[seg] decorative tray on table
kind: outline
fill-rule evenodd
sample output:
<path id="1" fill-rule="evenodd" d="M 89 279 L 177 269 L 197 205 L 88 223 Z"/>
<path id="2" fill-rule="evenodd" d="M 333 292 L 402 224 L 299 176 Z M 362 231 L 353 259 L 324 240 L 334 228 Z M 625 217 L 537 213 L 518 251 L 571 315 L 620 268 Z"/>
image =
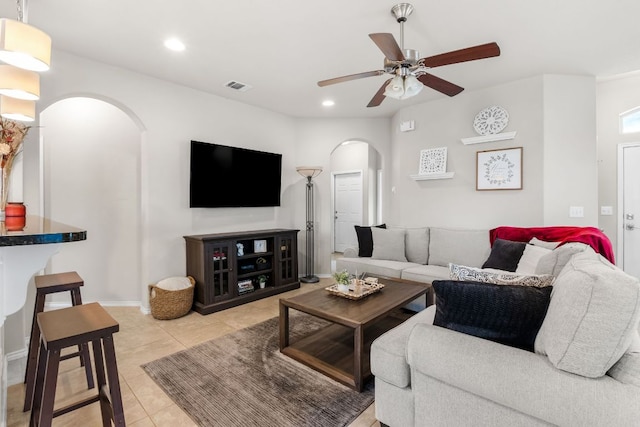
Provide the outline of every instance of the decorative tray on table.
<path id="1" fill-rule="evenodd" d="M 367 280 L 355 280 L 350 284 L 348 285 L 347 290 L 340 290 L 338 283 L 325 288 L 325 290 L 334 295 L 353 300 L 359 300 L 377 292 L 383 289 L 385 285 L 373 280 L 365 279 Z"/>

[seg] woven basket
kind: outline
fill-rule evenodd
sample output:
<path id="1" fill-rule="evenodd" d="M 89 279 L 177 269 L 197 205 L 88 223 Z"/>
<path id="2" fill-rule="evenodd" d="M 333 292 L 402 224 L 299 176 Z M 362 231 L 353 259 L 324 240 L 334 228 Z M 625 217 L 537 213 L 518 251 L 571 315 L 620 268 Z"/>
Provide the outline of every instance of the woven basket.
<path id="1" fill-rule="evenodd" d="M 149 299 L 152 316 L 156 319 L 163 320 L 175 319 L 183 316 L 190 312 L 193 303 L 195 279 L 190 276 L 188 276 L 191 283 L 191 287 L 180 290 L 167 290 L 159 288 L 155 285 L 149 285 Z"/>

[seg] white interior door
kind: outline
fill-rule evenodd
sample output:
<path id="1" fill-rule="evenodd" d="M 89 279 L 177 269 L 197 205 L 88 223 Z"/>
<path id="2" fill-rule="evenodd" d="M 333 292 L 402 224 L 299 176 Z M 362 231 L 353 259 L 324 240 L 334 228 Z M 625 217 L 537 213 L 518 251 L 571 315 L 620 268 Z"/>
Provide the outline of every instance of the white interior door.
<path id="1" fill-rule="evenodd" d="M 622 219 L 623 229 L 622 233 L 623 239 L 623 268 L 627 273 L 636 277 L 640 277 L 640 145 L 623 147 L 623 203 Z"/>
<path id="2" fill-rule="evenodd" d="M 363 188 L 361 171 L 352 173 L 334 174 L 334 250 L 337 252 L 342 252 L 349 247 L 357 247 L 357 240 L 354 225 L 362 225 Z"/>

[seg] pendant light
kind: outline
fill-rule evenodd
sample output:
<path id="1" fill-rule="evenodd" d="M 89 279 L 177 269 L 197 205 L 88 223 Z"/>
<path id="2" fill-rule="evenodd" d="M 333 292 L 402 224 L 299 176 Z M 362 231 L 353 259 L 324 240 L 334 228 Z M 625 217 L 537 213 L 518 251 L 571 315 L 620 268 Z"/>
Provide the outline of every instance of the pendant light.
<path id="1" fill-rule="evenodd" d="M 27 0 L 17 0 L 18 21 L 0 17 L 0 60 L 9 65 L 0 65 L 0 116 L 9 119 L 23 121 L 35 121 L 35 102 L 40 96 L 40 80 L 37 72 L 49 70 L 51 51 L 51 39 L 47 34 L 35 27 L 28 25 L 26 17 L 27 9 Z"/>
<path id="2" fill-rule="evenodd" d="M 25 100 L 10 97 L 2 95 L 0 95 L 0 116 L 7 119 L 19 121 L 30 122 L 35 121 L 35 101 Z"/>
<path id="3" fill-rule="evenodd" d="M 0 18 L 0 60 L 11 65 L 28 70 L 40 72 L 49 70 L 50 65 L 51 47 L 51 38 L 45 33 L 37 28 L 27 24 L 27 20 L 23 13 L 27 11 L 27 0 L 17 0 L 18 16 L 18 20 L 14 20 L 6 18 Z"/>
<path id="4" fill-rule="evenodd" d="M 33 71 L 26 70 L 9 65 L 0 65 L 0 95 L 9 96 L 15 98 L 34 101 L 39 99 L 40 91 L 40 79 L 39 74 Z"/>

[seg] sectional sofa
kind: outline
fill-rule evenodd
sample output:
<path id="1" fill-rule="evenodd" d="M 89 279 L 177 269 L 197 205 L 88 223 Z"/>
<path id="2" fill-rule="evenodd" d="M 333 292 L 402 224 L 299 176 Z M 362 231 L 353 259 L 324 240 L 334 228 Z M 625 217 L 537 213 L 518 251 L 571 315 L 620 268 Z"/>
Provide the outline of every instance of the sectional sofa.
<path id="1" fill-rule="evenodd" d="M 521 426 L 538 425 L 583 426 L 627 426 L 640 424 L 640 281 L 623 272 L 586 244 L 564 244 L 538 260 L 536 268 L 555 276 L 547 310 L 530 351 L 434 325 L 440 305 L 438 294 L 435 304 L 378 338 L 371 347 L 371 370 L 375 377 L 376 418 L 384 425 L 397 426 L 429 425 L 482 426 Z M 425 282 L 448 283 L 451 272 L 450 262 L 479 268 L 492 255 L 490 230 L 464 230 L 437 228 L 394 230 L 387 232 L 372 231 L 374 250 L 371 257 L 357 257 L 357 250 L 347 252 L 336 268 Z M 397 252 L 375 249 L 376 236 L 379 245 L 388 243 Z M 404 248 L 404 260 L 396 253 Z M 399 235 L 405 235 L 404 247 L 400 242 Z"/>

